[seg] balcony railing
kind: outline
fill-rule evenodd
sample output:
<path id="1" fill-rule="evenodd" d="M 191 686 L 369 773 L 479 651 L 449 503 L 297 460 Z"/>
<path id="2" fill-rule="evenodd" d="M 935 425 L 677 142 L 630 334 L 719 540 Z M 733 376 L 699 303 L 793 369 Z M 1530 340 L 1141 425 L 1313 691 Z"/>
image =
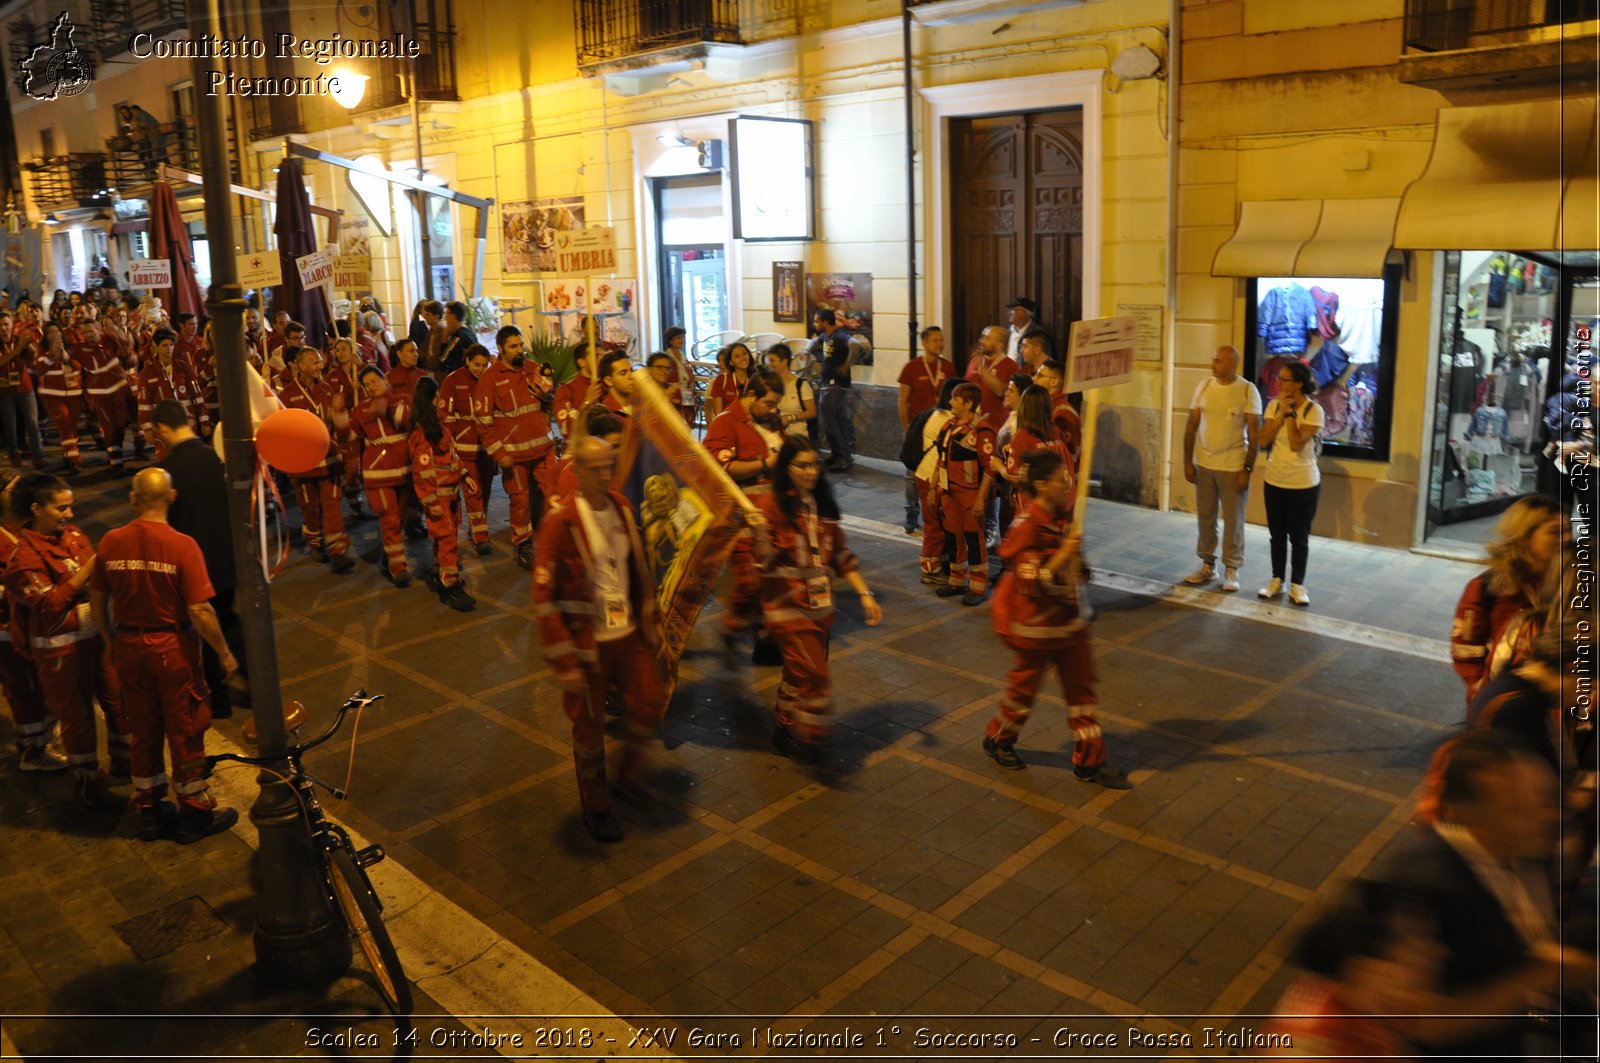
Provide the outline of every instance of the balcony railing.
<path id="1" fill-rule="evenodd" d="M 1535 29 L 1600 18 L 1600 0 L 1405 0 L 1405 47 L 1409 50 L 1427 52 L 1446 51 L 1514 42 Z"/>
<path id="2" fill-rule="evenodd" d="M 741 44 L 738 0 L 578 0 L 578 63 L 582 65 L 617 59 L 672 46 L 705 42 Z"/>
<path id="3" fill-rule="evenodd" d="M 35 204 L 45 208 L 98 206 L 111 203 L 105 154 L 92 152 L 33 158 L 21 167 L 31 178 Z"/>
<path id="4" fill-rule="evenodd" d="M 134 34 L 145 32 L 159 38 L 167 31 L 186 25 L 187 19 L 185 0 L 91 0 L 93 40 L 102 57 L 109 58 L 127 51 Z"/>
<path id="5" fill-rule="evenodd" d="M 183 120 L 156 126 L 148 135 L 115 137 L 107 140 L 107 168 L 111 186 L 126 196 L 129 190 L 151 184 L 159 164 L 166 163 L 191 171 L 199 170 L 198 150 L 192 120 Z"/>
<path id="6" fill-rule="evenodd" d="M 360 106 L 361 110 L 379 109 L 404 103 L 413 78 L 419 101 L 448 101 L 458 99 L 454 62 L 454 35 L 447 20 L 441 25 L 420 20 L 412 23 L 410 33 L 419 45 L 419 56 L 414 60 L 388 59 L 375 61 L 366 94 Z M 449 19 L 448 4 L 443 15 Z"/>
<path id="7" fill-rule="evenodd" d="M 243 109 L 248 128 L 248 140 L 253 141 L 275 138 L 288 134 L 305 132 L 306 128 L 297 97 L 279 96 L 250 96 Z"/>

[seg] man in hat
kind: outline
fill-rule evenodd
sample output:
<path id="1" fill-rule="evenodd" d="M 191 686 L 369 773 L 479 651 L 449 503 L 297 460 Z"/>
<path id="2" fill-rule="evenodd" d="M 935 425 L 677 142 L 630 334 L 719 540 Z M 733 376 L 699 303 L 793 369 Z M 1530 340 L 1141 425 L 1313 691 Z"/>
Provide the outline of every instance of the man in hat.
<path id="1" fill-rule="evenodd" d="M 1010 319 L 1007 354 L 1012 360 L 1020 364 L 1023 360 L 1022 341 L 1025 337 L 1038 336 L 1044 340 L 1044 353 L 1048 357 L 1051 352 L 1051 343 L 1048 335 L 1038 321 L 1038 305 L 1034 300 L 1019 295 L 1006 305 Z"/>

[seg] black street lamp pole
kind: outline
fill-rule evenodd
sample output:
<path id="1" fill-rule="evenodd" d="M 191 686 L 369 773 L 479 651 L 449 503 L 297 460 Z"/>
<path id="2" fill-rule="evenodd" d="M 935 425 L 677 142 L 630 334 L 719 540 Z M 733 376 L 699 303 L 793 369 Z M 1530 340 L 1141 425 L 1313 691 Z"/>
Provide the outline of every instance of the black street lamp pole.
<path id="1" fill-rule="evenodd" d="M 260 754 L 283 758 L 287 741 L 277 669 L 269 590 L 250 536 L 251 487 L 256 467 L 245 356 L 244 317 L 247 308 L 238 279 L 233 231 L 227 125 L 220 98 L 197 91 L 197 137 L 204 183 L 205 223 L 211 249 L 212 282 L 206 305 L 212 328 L 225 447 L 229 513 L 238 583 L 237 598 Z M 351 963 L 350 939 L 325 897 L 297 794 L 279 777 L 265 771 L 257 778 L 261 789 L 249 815 L 259 830 L 259 892 L 254 940 L 258 974 L 271 985 L 322 985 L 344 972 Z M 188 0 L 189 24 L 222 40 L 219 0 Z M 209 73 L 219 60 L 196 57 L 194 61 L 195 85 L 211 84 Z M 274 767 L 285 772 L 287 763 L 280 760 Z"/>

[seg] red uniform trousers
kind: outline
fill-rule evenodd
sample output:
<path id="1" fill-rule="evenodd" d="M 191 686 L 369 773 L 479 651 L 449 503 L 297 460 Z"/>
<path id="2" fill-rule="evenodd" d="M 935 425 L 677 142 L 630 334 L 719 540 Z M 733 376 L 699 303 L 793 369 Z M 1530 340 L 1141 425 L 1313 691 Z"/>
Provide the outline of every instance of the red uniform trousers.
<path id="1" fill-rule="evenodd" d="M 163 753 L 163 740 L 171 760 L 171 781 L 181 809 L 208 810 L 216 805 L 203 776 L 204 735 L 211 721 L 210 696 L 204 679 L 198 637 L 194 632 L 117 632 L 112 656 L 121 682 L 123 712 L 132 742 L 132 779 L 135 791 L 129 805 L 136 808 L 156 807 L 169 788 Z"/>
<path id="2" fill-rule="evenodd" d="M 1039 648 L 1036 644 L 1002 636 L 1002 640 L 1014 652 L 1014 663 L 1007 677 L 1007 686 L 996 714 L 987 725 L 986 735 L 1001 745 L 1013 744 L 1029 716 L 1042 679 L 1047 671 L 1054 669 L 1060 679 L 1074 742 L 1073 765 L 1077 769 L 1092 770 L 1102 765 L 1106 758 L 1101 725 L 1095 710 L 1098 703 L 1096 668 L 1087 630 L 1080 630 L 1068 638 L 1064 647 Z"/>
<path id="3" fill-rule="evenodd" d="M 343 466 L 342 494 L 345 502 L 349 504 L 352 514 L 360 514 L 363 483 L 361 461 L 361 445 L 359 440 L 340 441 L 336 444 Z"/>
<path id="4" fill-rule="evenodd" d="M 782 655 L 782 670 L 775 709 L 777 723 L 803 742 L 815 745 L 825 743 L 831 732 L 831 677 L 828 666 L 829 632 L 817 627 L 782 627 L 773 633 Z"/>
<path id="5" fill-rule="evenodd" d="M 49 731 L 53 723 L 46 708 L 43 691 L 32 662 L 16 651 L 7 635 L 0 643 L 0 689 L 7 701 L 13 720 L 17 751 L 20 757 L 31 751 L 45 748 Z"/>
<path id="6" fill-rule="evenodd" d="M 403 518 L 406 507 L 405 495 L 410 493 L 408 486 L 395 482 L 388 486 L 367 485 L 366 492 L 368 506 L 379 519 L 382 548 L 391 575 L 399 575 L 408 572 L 403 526 Z"/>
<path id="7" fill-rule="evenodd" d="M 475 453 L 461 453 L 462 465 L 461 493 L 467 515 L 471 538 L 474 543 L 487 542 L 489 538 L 486 508 L 495 473 L 496 465 L 493 459 L 485 452 L 481 450 Z"/>
<path id="8" fill-rule="evenodd" d="M 548 451 L 537 460 L 501 468 L 502 482 L 510 501 L 510 521 L 514 545 L 532 541 L 535 529 L 542 518 L 550 486 L 547 482 L 554 464 Z"/>
<path id="9" fill-rule="evenodd" d="M 82 465 L 78 442 L 79 427 L 83 411 L 83 403 L 81 398 L 64 399 L 52 396 L 44 399 L 46 415 L 58 428 L 63 456 L 68 465 L 75 469 Z"/>
<path id="10" fill-rule="evenodd" d="M 427 530 L 433 545 L 437 575 L 443 586 L 449 587 L 459 582 L 459 568 L 458 539 L 460 515 L 460 503 L 456 490 L 436 488 L 434 498 L 439 517 L 425 511 Z"/>
<path id="11" fill-rule="evenodd" d="M 596 662 L 580 664 L 588 685 L 582 694 L 563 692 L 563 707 L 573 726 L 573 753 L 580 799 L 584 808 L 597 813 L 610 807 L 604 747 L 605 723 L 604 701 L 608 687 L 614 686 L 625 698 L 628 713 L 623 749 L 615 767 L 616 777 L 627 780 L 639 770 L 645 742 L 654 735 L 664 713 L 666 697 L 659 662 L 637 630 L 623 639 L 596 643 Z"/>
<path id="12" fill-rule="evenodd" d="M 921 506 L 922 528 L 922 543 L 920 557 L 920 571 L 926 575 L 937 575 L 941 570 L 947 551 L 948 538 L 944 529 L 935 487 L 930 483 L 918 480 L 917 484 Z"/>
<path id="13" fill-rule="evenodd" d="M 746 532 L 739 535 L 735 540 L 729 559 L 732 584 L 722 619 L 724 630 L 728 635 L 737 636 L 760 625 L 762 614 L 760 598 L 761 576 L 760 567 L 755 557 L 751 536 Z"/>
<path id="14" fill-rule="evenodd" d="M 306 545 L 313 550 L 325 547 L 330 556 L 341 556 L 347 552 L 349 545 L 340 504 L 340 485 L 329 475 L 314 477 L 293 477 L 296 498 L 302 512 L 302 531 Z"/>
<path id="15" fill-rule="evenodd" d="M 971 594 L 982 594 L 986 592 L 989 581 L 989 569 L 982 517 L 973 514 L 972 509 L 978 498 L 977 489 L 951 489 L 939 493 L 940 520 L 945 534 L 955 538 L 954 555 L 950 570 L 949 581 L 950 586 L 967 586 Z"/>
<path id="16" fill-rule="evenodd" d="M 99 773 L 94 707 L 97 700 L 106 722 L 111 775 L 119 777 L 130 776 L 130 743 L 122 717 L 118 678 L 100 638 L 95 636 L 40 654 L 36 651 L 35 665 L 47 708 L 60 722 L 61 739 L 69 764 L 81 779 L 94 777 Z"/>
<path id="17" fill-rule="evenodd" d="M 120 391 L 116 394 L 95 397 L 90 400 L 90 407 L 98 425 L 108 456 L 109 465 L 114 469 L 121 469 L 124 460 L 123 447 L 130 421 L 124 393 Z"/>

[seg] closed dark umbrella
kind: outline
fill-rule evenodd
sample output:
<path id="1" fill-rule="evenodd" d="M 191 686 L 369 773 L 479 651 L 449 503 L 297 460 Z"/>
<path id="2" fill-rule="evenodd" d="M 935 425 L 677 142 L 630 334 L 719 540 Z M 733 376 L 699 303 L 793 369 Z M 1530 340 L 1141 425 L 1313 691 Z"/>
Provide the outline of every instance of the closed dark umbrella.
<path id="1" fill-rule="evenodd" d="M 302 159 L 291 157 L 280 163 L 276 193 L 276 221 L 274 227 L 281 261 L 282 283 L 274 289 L 273 308 L 288 311 L 292 318 L 306 326 L 308 343 L 321 346 L 332 331 L 327 306 L 321 291 L 305 289 L 300 282 L 296 259 L 317 251 L 319 247 L 304 181 Z"/>
<path id="2" fill-rule="evenodd" d="M 159 182 L 155 184 L 151 210 L 151 229 L 155 258 L 169 260 L 173 285 L 172 289 L 154 289 L 153 294 L 160 298 L 173 320 L 179 312 L 193 313 L 198 317 L 205 316 L 203 298 L 194 267 L 193 253 L 186 225 L 181 215 L 174 192 L 170 184 Z"/>

